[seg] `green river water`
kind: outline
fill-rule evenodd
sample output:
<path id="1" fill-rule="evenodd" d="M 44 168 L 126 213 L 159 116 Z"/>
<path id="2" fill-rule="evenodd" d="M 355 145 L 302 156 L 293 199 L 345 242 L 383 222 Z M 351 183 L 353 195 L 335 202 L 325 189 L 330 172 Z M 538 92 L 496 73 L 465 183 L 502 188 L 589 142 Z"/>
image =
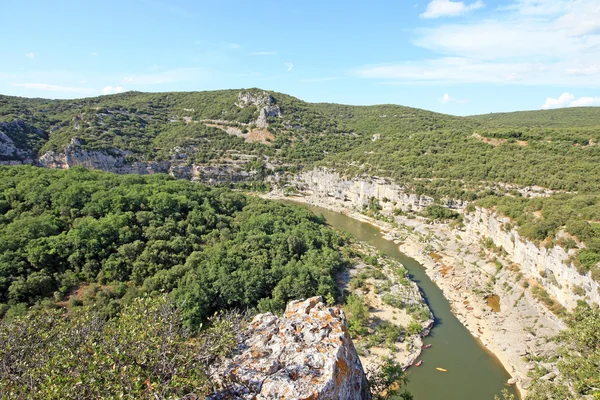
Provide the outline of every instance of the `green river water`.
<path id="1" fill-rule="evenodd" d="M 317 214 L 323 214 L 332 227 L 348 232 L 358 239 L 370 244 L 388 256 L 400 261 L 409 271 L 411 279 L 416 282 L 423 293 L 435 317 L 435 324 L 429 336 L 424 339 L 425 344 L 432 344 L 431 348 L 423 350 L 421 357 L 423 364 L 419 367 L 411 367 L 407 373 L 409 381 L 408 390 L 415 396 L 415 400 L 491 400 L 505 388 L 516 395 L 515 389 L 504 384 L 510 377 L 497 358 L 476 339 L 469 332 L 451 312 L 450 305 L 436 284 L 430 280 L 421 264 L 403 254 L 394 242 L 384 239 L 378 228 L 356 220 L 337 212 L 314 206 L 285 201 L 287 203 L 305 206 Z M 447 368 L 448 372 L 438 372 L 435 367 Z"/>

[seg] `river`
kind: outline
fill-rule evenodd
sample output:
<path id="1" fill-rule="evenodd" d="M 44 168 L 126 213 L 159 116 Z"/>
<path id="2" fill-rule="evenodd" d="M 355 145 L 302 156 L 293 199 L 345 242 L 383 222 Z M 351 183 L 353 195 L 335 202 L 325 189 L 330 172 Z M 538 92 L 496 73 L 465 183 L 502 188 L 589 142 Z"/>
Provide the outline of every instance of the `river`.
<path id="1" fill-rule="evenodd" d="M 415 400 L 493 400 L 495 395 L 499 395 L 503 388 L 507 388 L 510 393 L 517 394 L 514 388 L 504 383 L 511 377 L 496 357 L 477 340 L 470 333 L 451 312 L 450 304 L 436 284 L 432 282 L 426 274 L 423 266 L 413 259 L 403 254 L 394 242 L 384 239 L 379 229 L 366 223 L 358 221 L 340 213 L 314 206 L 287 201 L 284 202 L 303 206 L 318 214 L 322 214 L 332 227 L 348 232 L 358 239 L 370 244 L 386 255 L 400 261 L 408 269 L 411 279 L 416 282 L 423 293 L 435 317 L 435 324 L 430 335 L 423 339 L 426 344 L 432 344 L 431 348 L 423 350 L 421 358 L 423 362 L 421 367 L 413 367 L 408 370 L 408 390 L 415 396 Z M 448 372 L 437 371 L 436 367 L 445 368 Z"/>

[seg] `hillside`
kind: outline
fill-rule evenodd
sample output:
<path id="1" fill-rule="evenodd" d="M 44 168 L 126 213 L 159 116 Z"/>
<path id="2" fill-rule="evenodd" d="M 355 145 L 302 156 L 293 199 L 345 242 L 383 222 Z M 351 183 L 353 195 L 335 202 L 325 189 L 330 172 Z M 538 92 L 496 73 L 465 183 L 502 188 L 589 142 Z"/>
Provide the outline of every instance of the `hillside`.
<path id="1" fill-rule="evenodd" d="M 6 136 L 0 139 L 0 162 L 20 162 L 35 163 L 43 154 L 62 153 L 73 137 L 78 137 L 83 151 L 103 151 L 121 156 L 124 163 L 162 161 L 184 158 L 186 164 L 235 162 L 246 165 L 249 160 L 267 161 L 275 165 L 307 165 L 317 162 L 353 174 L 365 173 L 391 177 L 419 192 L 457 198 L 473 198 L 474 194 L 498 182 L 525 186 L 538 185 L 554 190 L 587 191 L 600 189 L 599 156 L 596 144 L 600 141 L 600 108 L 586 108 L 494 114 L 469 117 L 456 117 L 395 105 L 361 106 L 308 103 L 284 94 L 251 89 L 247 91 L 232 90 L 182 93 L 130 93 L 75 100 L 46 100 L 0 96 L 0 129 Z"/>
<path id="2" fill-rule="evenodd" d="M 408 192 L 427 195 L 439 200 L 445 198 L 468 200 L 500 211 L 514 219 L 524 236 L 535 241 L 552 240 L 562 228 L 588 247 L 582 260 L 582 272 L 592 269 L 600 257 L 600 242 L 596 233 L 600 210 L 600 108 L 575 108 L 455 117 L 397 105 L 360 106 L 305 102 L 285 94 L 251 89 L 180 93 L 129 93 L 76 100 L 46 100 L 0 96 L 0 164 L 26 163 L 61 168 L 78 165 L 122 173 L 165 172 L 180 178 L 228 183 L 243 181 L 263 182 L 267 175 L 291 173 L 314 167 L 328 167 L 348 176 L 377 176 L 391 178 Z M 522 195 L 532 191 L 543 195 L 538 199 L 530 199 Z"/>

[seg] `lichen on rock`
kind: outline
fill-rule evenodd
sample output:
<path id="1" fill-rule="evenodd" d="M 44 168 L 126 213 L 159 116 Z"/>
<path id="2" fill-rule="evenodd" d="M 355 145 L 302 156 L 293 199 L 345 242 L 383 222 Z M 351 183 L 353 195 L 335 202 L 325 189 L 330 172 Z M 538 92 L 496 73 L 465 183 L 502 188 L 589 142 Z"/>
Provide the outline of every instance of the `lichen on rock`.
<path id="1" fill-rule="evenodd" d="M 364 371 L 347 329 L 343 311 L 339 308 L 325 305 L 320 296 L 301 301 L 293 301 L 287 307 L 283 316 L 279 317 L 269 313 L 257 315 L 252 321 L 239 348 L 240 353 L 234 357 L 231 363 L 224 372 L 224 381 L 233 382 L 229 390 L 213 394 L 210 399 L 240 398 L 245 399 L 326 399 L 362 400 L 371 398 Z"/>

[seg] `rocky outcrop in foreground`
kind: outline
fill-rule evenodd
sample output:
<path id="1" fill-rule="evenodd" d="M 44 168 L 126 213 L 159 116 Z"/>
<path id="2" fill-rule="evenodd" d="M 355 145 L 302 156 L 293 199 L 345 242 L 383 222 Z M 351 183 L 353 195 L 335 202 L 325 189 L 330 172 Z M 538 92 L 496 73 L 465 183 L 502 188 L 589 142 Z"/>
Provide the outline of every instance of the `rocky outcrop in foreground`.
<path id="1" fill-rule="evenodd" d="M 225 371 L 225 381 L 234 382 L 232 390 L 210 396 L 212 400 L 230 398 L 253 399 L 331 399 L 360 400 L 371 398 L 363 368 L 346 327 L 345 316 L 341 308 L 329 307 L 324 304 L 321 297 L 315 297 L 302 301 L 293 301 L 288 306 L 282 318 L 269 313 L 256 316 L 249 326 L 246 338 L 240 345 L 240 352 Z"/>

